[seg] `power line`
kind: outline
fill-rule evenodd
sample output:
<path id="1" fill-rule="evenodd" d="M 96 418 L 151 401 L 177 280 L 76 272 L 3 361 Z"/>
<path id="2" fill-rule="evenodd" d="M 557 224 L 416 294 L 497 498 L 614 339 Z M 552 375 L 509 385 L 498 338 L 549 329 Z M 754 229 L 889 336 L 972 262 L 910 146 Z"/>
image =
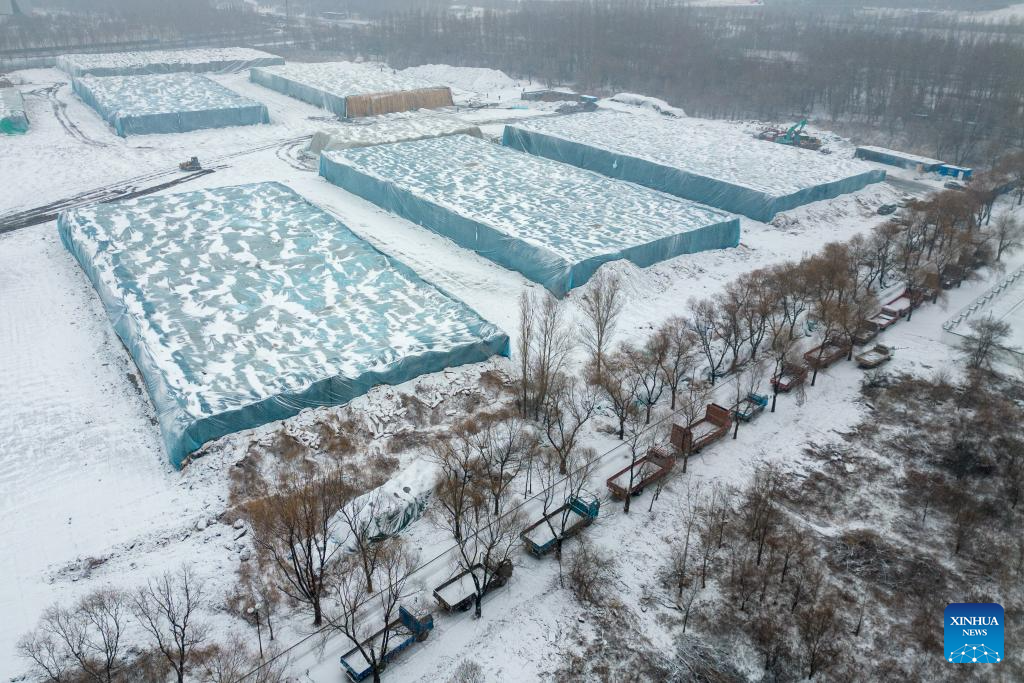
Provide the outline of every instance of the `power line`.
<path id="1" fill-rule="evenodd" d="M 602 461 L 629 444 L 625 442 L 621 442 L 603 453 L 597 455 L 551 484 L 503 513 L 498 519 L 502 519 L 521 510 L 528 504 L 539 499 L 544 495 L 562 485 L 572 477 Z M 241 676 L 235 683 L 244 681 L 294 650 L 311 639 L 332 630 L 327 624 L 304 636 L 294 643 Z M 404 581 L 456 550 L 459 545 L 453 544 L 428 560 L 418 565 L 401 580 Z M 654 422 L 645 426 L 637 436 L 646 434 L 682 412 L 681 408 L 670 412 Z M 359 609 L 382 595 L 390 586 L 365 598 L 355 609 Z M 727 377 L 716 387 L 715 391 L 733 382 L 737 381 L 737 377 Z M 479 537 L 481 529 L 472 534 L 474 538 Z M 607 494 L 602 500 L 610 500 Z"/>

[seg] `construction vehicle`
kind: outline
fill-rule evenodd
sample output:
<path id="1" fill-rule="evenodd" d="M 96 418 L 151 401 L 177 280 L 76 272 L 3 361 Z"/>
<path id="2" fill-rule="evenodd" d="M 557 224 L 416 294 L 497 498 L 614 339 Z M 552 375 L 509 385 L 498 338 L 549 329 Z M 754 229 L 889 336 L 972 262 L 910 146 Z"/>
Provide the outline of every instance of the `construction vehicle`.
<path id="1" fill-rule="evenodd" d="M 758 139 L 811 150 L 819 150 L 822 145 L 821 140 L 803 132 L 807 124 L 806 118 L 784 130 L 778 128 L 767 128 L 763 130 L 756 136 Z"/>
<path id="2" fill-rule="evenodd" d="M 203 170 L 197 156 L 192 156 L 188 161 L 180 162 L 178 168 L 182 171 L 190 172 Z"/>

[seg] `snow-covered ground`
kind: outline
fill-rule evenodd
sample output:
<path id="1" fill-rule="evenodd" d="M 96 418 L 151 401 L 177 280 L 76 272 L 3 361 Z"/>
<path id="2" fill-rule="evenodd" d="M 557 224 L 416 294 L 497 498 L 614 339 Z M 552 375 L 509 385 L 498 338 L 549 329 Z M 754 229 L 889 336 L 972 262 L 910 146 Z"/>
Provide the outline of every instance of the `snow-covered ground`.
<path id="1" fill-rule="evenodd" d="M 14 652 L 15 641 L 52 601 L 67 602 L 102 584 L 133 585 L 188 559 L 218 597 L 228 591 L 248 546 L 243 533 L 217 520 L 228 504 L 229 470 L 271 426 L 222 438 L 180 474 L 172 470 L 162 449 L 155 415 L 129 356 L 119 342 L 88 279 L 60 243 L 53 220 L 0 235 L 0 395 L 7 397 L 0 427 L 0 579 L 0 672 L 11 677 L 25 668 Z M 179 177 L 175 163 L 194 154 L 215 171 L 167 192 L 269 181 L 281 182 L 342 220 L 352 231 L 463 301 L 491 323 L 514 335 L 519 293 L 539 287 L 519 275 L 325 182 L 298 156 L 307 139 L 324 121 L 324 111 L 248 82 L 245 74 L 215 75 L 217 82 L 268 105 L 270 125 L 120 139 L 68 90 L 66 75 L 53 69 L 21 72 L 32 127 L 27 135 L 3 140 L 4 163 L 0 167 L 0 214 L 23 210 L 127 179 L 140 188 Z M 942 183 L 896 172 L 897 185 L 882 182 L 853 194 L 780 214 L 771 225 L 743 219 L 740 247 L 679 257 L 643 270 L 622 261 L 607 265 L 624 275 L 629 298 L 618 338 L 640 340 L 669 315 L 681 313 L 687 298 L 716 292 L 740 273 L 812 252 L 828 241 L 845 239 L 880 222 L 874 210 L 905 192 L 924 193 Z M 805 404 L 783 396 L 779 411 L 741 429 L 738 440 L 722 442 L 691 462 L 688 475 L 674 474 L 651 514 L 643 497 L 628 517 L 607 501 L 588 535 L 606 548 L 631 546 L 630 561 L 619 563 L 624 602 L 639 600 L 640 572 L 660 562 L 660 548 L 673 531 L 689 481 L 744 479 L 761 457 L 798 462 L 801 444 L 855 424 L 862 409 L 855 402 L 861 374 L 850 363 L 822 373 Z M 394 681 L 444 680 L 462 658 L 482 663 L 490 680 L 536 680 L 553 668 L 579 613 L 567 592 L 555 589 L 556 566 L 523 555 L 509 585 L 486 599 L 483 617 L 437 615 L 435 633 L 396 660 L 386 677 Z M 379 387 L 350 405 L 383 436 L 408 424 L 399 407 L 403 395 L 428 396 L 442 417 L 439 429 L 462 415 L 458 398 L 478 387 L 483 370 L 511 368 L 507 361 L 498 360 L 427 376 L 396 387 Z M 981 281 L 950 292 L 947 304 L 927 307 L 883 334 L 896 351 L 893 369 L 923 369 L 948 363 L 955 351 L 939 343 L 942 322 L 989 285 Z M 451 574 L 444 535 L 423 519 L 405 532 L 424 560 L 440 556 L 414 577 L 411 586 L 429 589 Z M 519 87 L 492 88 L 489 80 L 482 87 L 495 107 L 452 113 L 466 121 L 498 127 L 503 119 L 551 114 L 551 106 L 509 100 Z M 335 638 L 320 652 L 309 640 L 291 652 L 293 670 L 313 681 L 341 681 L 337 658 L 346 645 Z M 421 487 L 430 484 L 419 450 L 403 451 L 397 480 Z M 307 617 L 296 614 L 277 626 L 280 643 L 296 643 L 308 632 Z M 608 434 L 590 429 L 585 443 L 605 454 L 618 444 Z M 248 628 L 219 613 L 208 616 L 219 633 L 234 629 L 252 640 Z M 603 457 L 595 482 L 623 466 L 620 450 Z M 649 613 L 643 624 L 657 643 L 668 644 L 664 630 Z M 289 422 L 298 429 L 313 419 L 307 411 Z M 435 66 L 455 83 L 463 72 Z M 383 452 L 384 439 L 369 447 L 369 456 Z M 429 605 L 428 590 L 418 595 L 421 606 Z M 576 313 L 575 293 L 566 300 Z"/>

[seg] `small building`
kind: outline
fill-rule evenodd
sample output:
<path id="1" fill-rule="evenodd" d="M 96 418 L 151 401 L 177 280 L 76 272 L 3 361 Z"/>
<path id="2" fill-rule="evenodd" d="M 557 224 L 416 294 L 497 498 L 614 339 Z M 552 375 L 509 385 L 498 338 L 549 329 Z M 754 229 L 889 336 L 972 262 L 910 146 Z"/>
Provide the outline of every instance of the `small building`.
<path id="1" fill-rule="evenodd" d="M 973 169 L 949 164 L 942 164 L 938 169 L 937 168 L 939 175 L 965 181 L 970 180 L 973 174 Z"/>
<path id="2" fill-rule="evenodd" d="M 855 153 L 855 157 L 860 159 L 918 171 L 922 173 L 927 172 L 934 172 L 944 165 L 943 161 L 902 152 L 885 148 L 872 146 L 858 146 Z"/>

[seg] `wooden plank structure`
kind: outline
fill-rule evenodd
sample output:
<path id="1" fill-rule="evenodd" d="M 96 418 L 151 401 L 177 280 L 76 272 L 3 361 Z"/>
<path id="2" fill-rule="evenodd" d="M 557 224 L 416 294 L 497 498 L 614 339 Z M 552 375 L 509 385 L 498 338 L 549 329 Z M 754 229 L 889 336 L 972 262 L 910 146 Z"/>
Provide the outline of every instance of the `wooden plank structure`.
<path id="1" fill-rule="evenodd" d="M 354 118 L 409 111 L 416 109 L 429 109 L 445 107 L 454 105 L 451 91 L 448 87 L 433 87 L 393 92 L 384 92 L 355 95 L 350 95 L 345 98 L 345 112 L 347 118 Z"/>
<path id="2" fill-rule="evenodd" d="M 705 446 L 724 436 L 732 425 L 731 410 L 714 403 L 710 403 L 706 408 L 704 417 L 689 425 L 673 424 L 670 438 L 670 442 L 680 453 L 689 454 L 697 453 Z"/>
<path id="3" fill-rule="evenodd" d="M 669 473 L 674 465 L 675 459 L 673 455 L 664 449 L 657 447 L 653 447 L 642 457 L 632 464 L 617 472 L 607 479 L 606 484 L 614 499 L 624 499 L 628 496 L 639 495 L 646 486 L 655 482 Z M 632 469 L 632 485 L 630 474 Z"/>

